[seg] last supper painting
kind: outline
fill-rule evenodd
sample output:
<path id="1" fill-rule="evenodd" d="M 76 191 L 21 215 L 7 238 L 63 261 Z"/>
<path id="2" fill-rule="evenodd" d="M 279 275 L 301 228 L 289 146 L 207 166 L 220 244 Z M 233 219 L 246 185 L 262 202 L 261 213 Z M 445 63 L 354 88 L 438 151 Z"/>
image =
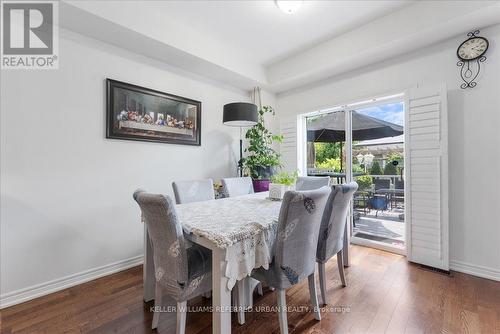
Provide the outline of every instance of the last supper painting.
<path id="1" fill-rule="evenodd" d="M 107 126 L 106 137 L 108 138 L 190 145 L 201 145 L 201 102 L 186 98 L 146 88 L 110 79 L 106 79 L 107 91 Z"/>

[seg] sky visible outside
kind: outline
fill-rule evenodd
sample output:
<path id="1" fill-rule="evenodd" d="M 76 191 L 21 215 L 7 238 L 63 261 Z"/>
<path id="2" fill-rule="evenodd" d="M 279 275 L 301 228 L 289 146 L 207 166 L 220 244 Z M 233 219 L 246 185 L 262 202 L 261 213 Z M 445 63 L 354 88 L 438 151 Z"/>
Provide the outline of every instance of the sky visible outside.
<path id="1" fill-rule="evenodd" d="M 358 112 L 372 117 L 403 126 L 404 126 L 404 121 L 403 102 L 394 103 L 388 104 L 372 107 L 360 109 L 355 110 Z"/>

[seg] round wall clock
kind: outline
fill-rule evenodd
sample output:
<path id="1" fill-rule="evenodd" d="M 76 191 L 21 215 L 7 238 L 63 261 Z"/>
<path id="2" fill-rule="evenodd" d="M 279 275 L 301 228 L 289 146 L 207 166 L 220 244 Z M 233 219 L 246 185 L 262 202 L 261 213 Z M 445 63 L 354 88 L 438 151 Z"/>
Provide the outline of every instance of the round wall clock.
<path id="1" fill-rule="evenodd" d="M 488 39 L 476 35 L 481 31 L 477 30 L 466 34 L 469 38 L 460 44 L 456 53 L 459 60 L 457 66 L 461 67 L 460 73 L 463 82 L 460 87 L 463 89 L 475 87 L 477 85 L 476 78 L 478 77 L 481 67 L 481 63 L 487 59 L 484 55 L 487 52 L 489 45 Z"/>
<path id="2" fill-rule="evenodd" d="M 487 39 L 483 37 L 472 37 L 463 42 L 457 49 L 457 55 L 461 60 L 468 61 L 476 59 L 484 55 L 489 47 L 489 43 Z"/>

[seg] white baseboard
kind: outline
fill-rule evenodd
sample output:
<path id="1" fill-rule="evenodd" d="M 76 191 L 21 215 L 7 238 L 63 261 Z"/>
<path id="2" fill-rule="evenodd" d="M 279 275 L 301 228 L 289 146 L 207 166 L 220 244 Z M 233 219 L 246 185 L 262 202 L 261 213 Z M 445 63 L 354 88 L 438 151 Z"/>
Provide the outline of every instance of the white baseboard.
<path id="1" fill-rule="evenodd" d="M 55 292 L 80 284 L 108 275 L 139 265 L 143 263 L 143 254 L 135 257 L 113 263 L 57 279 L 7 293 L 0 296 L 0 309 L 24 302 Z"/>
<path id="2" fill-rule="evenodd" d="M 497 281 L 500 281 L 500 270 L 492 268 L 476 265 L 460 261 L 454 260 L 450 260 L 450 269 L 456 271 L 468 274 L 479 277 Z"/>

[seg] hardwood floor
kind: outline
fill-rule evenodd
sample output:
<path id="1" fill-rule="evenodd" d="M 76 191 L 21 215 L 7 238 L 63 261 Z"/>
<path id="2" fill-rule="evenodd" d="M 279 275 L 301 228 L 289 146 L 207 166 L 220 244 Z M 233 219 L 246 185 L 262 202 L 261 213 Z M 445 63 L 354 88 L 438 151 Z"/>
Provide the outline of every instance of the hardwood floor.
<path id="1" fill-rule="evenodd" d="M 422 269 L 415 265 L 406 263 L 405 257 L 359 246 L 353 246 L 351 265 L 346 271 L 348 287 L 341 288 L 335 258 L 327 264 L 328 283 L 327 288 L 330 305 L 322 311 L 321 322 L 314 320 L 313 314 L 303 309 L 309 305 L 307 279 L 287 292 L 287 305 L 295 309 L 288 313 L 289 331 L 296 333 L 500 333 L 500 283 L 454 272 L 450 277 Z M 1 333 L 151 333 L 152 314 L 149 310 L 153 303 L 142 303 L 142 266 L 125 271 L 15 306 L 1 310 Z M 246 314 L 246 325 L 239 326 L 233 313 L 233 333 L 279 333 L 278 315 L 273 312 L 251 312 Z M 190 312 L 187 317 L 187 333 L 211 333 L 211 314 L 207 312 Z M 276 306 L 276 292 L 266 291 L 262 297 L 255 296 L 255 309 Z M 170 333 L 174 329 L 171 314 L 161 313 L 158 333 Z M 211 300 L 199 298 L 190 303 L 191 307 L 211 306 Z"/>

